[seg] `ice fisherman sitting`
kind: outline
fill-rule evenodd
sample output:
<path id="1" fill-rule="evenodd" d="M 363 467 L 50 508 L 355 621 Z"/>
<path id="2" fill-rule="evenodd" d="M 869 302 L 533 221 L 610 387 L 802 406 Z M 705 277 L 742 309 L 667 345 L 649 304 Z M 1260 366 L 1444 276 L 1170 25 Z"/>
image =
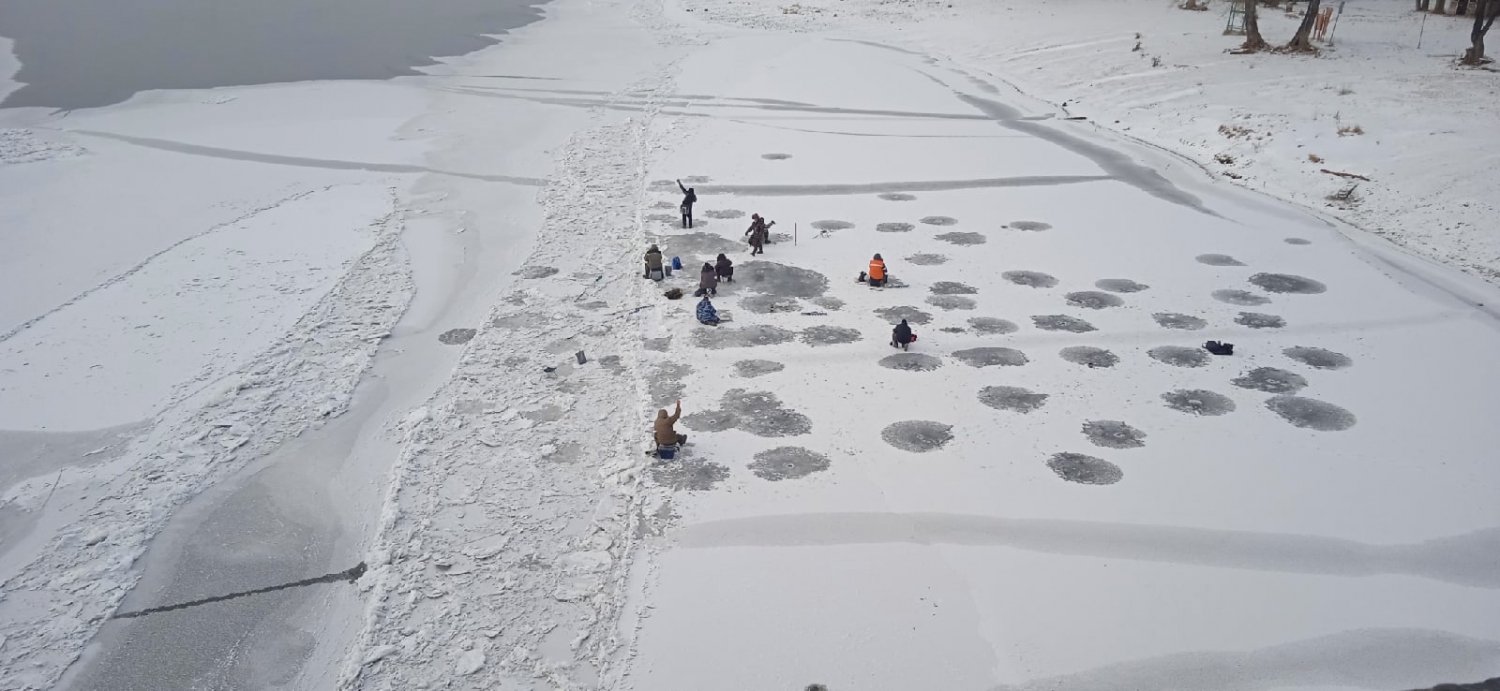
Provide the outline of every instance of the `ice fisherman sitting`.
<path id="1" fill-rule="evenodd" d="M 703 324 L 716 326 L 721 322 L 716 310 L 706 294 L 698 304 L 696 308 L 696 318 Z"/>

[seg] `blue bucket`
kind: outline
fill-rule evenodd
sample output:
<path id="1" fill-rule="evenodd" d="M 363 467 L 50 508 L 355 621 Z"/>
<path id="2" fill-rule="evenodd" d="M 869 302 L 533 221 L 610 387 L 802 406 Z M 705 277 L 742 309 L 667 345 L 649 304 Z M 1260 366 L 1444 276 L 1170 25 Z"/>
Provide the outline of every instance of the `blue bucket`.
<path id="1" fill-rule="evenodd" d="M 668 446 L 658 446 L 657 451 L 658 458 L 665 460 L 674 460 L 679 447 L 676 445 L 670 445 Z"/>
<path id="2" fill-rule="evenodd" d="M 672 268 L 675 270 L 682 270 L 682 263 L 680 257 L 674 256 L 671 261 Z"/>

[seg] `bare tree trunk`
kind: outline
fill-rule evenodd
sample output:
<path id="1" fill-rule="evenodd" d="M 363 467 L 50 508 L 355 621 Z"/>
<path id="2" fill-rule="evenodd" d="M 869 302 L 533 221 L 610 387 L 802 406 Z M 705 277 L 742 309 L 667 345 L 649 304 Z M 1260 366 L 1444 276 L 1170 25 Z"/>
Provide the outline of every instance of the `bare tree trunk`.
<path id="1" fill-rule="evenodd" d="M 1431 0 L 1419 0 L 1419 11 L 1430 11 L 1431 7 Z"/>
<path id="2" fill-rule="evenodd" d="M 1436 0 L 1436 4 L 1432 12 L 1441 15 L 1446 15 L 1446 0 Z"/>
<path id="3" fill-rule="evenodd" d="M 1470 0 L 1458 0 L 1456 9 L 1455 10 L 1455 16 L 1463 16 L 1467 15 L 1471 5 Z"/>
<path id="4" fill-rule="evenodd" d="M 1268 47 L 1259 30 L 1256 5 L 1258 0 L 1245 0 L 1245 20 L 1246 38 L 1241 50 L 1250 51 L 1260 51 Z"/>
<path id="5" fill-rule="evenodd" d="M 1474 23 L 1471 32 L 1471 46 L 1465 53 L 1463 63 L 1469 65 L 1480 65 L 1485 57 L 1485 36 L 1495 20 L 1497 14 L 1500 14 L 1500 0 L 1477 0 Z"/>
<path id="6" fill-rule="evenodd" d="M 1286 49 L 1296 51 L 1311 52 L 1315 50 L 1311 42 L 1310 35 L 1320 7 L 1320 0 L 1309 0 L 1307 8 L 1297 31 L 1292 40 L 1287 44 Z"/>

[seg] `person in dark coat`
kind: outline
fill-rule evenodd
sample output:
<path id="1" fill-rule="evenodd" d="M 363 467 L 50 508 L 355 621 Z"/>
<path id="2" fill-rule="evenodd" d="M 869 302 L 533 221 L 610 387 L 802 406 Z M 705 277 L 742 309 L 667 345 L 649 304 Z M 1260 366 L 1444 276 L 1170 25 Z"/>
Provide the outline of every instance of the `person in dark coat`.
<path id="1" fill-rule="evenodd" d="M 716 289 L 718 282 L 718 278 L 714 264 L 705 263 L 700 272 L 700 286 L 694 295 L 701 296 L 716 295 Z"/>
<path id="2" fill-rule="evenodd" d="M 720 280 L 724 282 L 733 282 L 733 275 L 734 269 L 732 261 L 726 255 L 721 253 L 717 257 L 715 268 L 716 273 Z"/>
<path id="3" fill-rule="evenodd" d="M 653 272 L 659 272 L 663 271 L 663 256 L 657 245 L 652 244 L 648 249 L 645 255 L 645 278 L 653 278 Z"/>
<path id="4" fill-rule="evenodd" d="M 749 237 L 749 243 L 752 247 L 751 255 L 764 254 L 763 246 L 769 237 L 769 228 L 774 225 L 774 221 L 768 224 L 758 213 L 752 214 L 752 221 L 750 226 L 745 235 Z"/>
<path id="5" fill-rule="evenodd" d="M 717 326 L 720 322 L 717 312 L 708 297 L 704 296 L 697 305 L 696 310 L 696 317 L 702 324 Z"/>
<path id="6" fill-rule="evenodd" d="M 894 327 L 891 345 L 902 349 L 907 350 L 910 343 L 915 339 L 912 330 L 904 318 L 899 324 Z"/>
<path id="7" fill-rule="evenodd" d="M 684 195 L 684 197 L 680 207 L 682 215 L 682 228 L 693 228 L 692 208 L 697 200 L 694 188 L 686 188 L 679 179 L 677 183 Z"/>

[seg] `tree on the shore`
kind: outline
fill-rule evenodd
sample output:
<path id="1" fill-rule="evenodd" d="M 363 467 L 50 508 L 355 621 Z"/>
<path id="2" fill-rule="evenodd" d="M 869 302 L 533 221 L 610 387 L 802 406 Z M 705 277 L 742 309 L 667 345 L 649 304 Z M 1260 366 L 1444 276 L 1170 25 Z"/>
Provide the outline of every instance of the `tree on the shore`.
<path id="1" fill-rule="evenodd" d="M 1311 34 L 1320 6 L 1320 0 L 1309 0 L 1307 8 L 1297 31 L 1293 38 L 1286 46 L 1286 50 L 1294 51 L 1311 52 L 1316 50 L 1311 42 Z M 1440 4 L 1444 1 L 1438 0 Z"/>
<path id="2" fill-rule="evenodd" d="M 1477 4 L 1474 15 L 1474 21 L 1471 31 L 1471 47 L 1465 52 L 1463 63 L 1467 65 L 1479 65 L 1485 60 L 1485 47 L 1484 40 L 1488 31 L 1500 13 L 1500 0 L 1476 0 Z"/>
<path id="3" fill-rule="evenodd" d="M 1466 16 L 1470 8 L 1470 0 L 1458 0 L 1455 12 L 1455 16 Z"/>
<path id="4" fill-rule="evenodd" d="M 1256 8 L 1257 0 L 1244 0 L 1245 8 L 1244 22 L 1246 35 L 1246 39 L 1242 47 L 1242 51 L 1251 52 L 1265 49 L 1268 45 L 1261 35 L 1258 25 L 1257 12 Z"/>

